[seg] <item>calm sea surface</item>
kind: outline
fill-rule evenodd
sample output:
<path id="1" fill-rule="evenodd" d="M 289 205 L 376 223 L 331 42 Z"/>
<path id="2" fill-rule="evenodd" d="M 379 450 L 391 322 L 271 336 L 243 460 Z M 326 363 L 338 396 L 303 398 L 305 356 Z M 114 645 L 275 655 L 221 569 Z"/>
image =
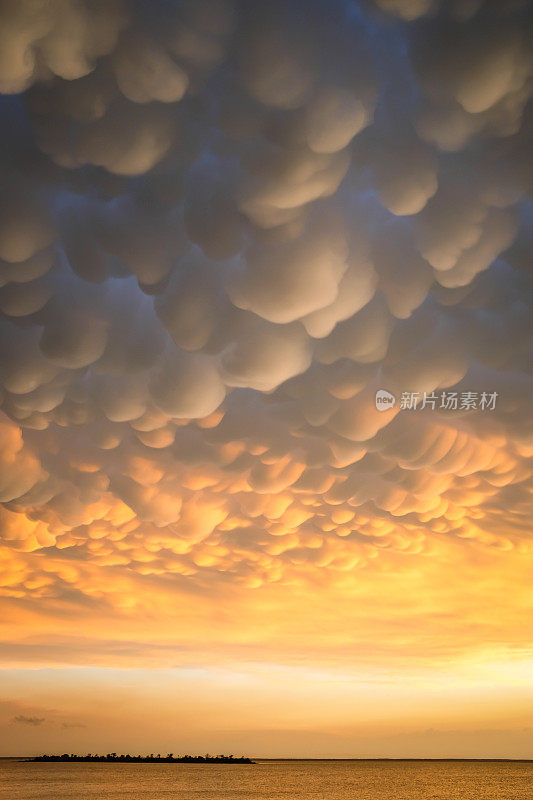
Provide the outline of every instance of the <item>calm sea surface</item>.
<path id="1" fill-rule="evenodd" d="M 527 763 L 388 762 L 338 762 L 273 761 L 247 765 L 119 764 L 45 764 L 0 760 L 0 800 L 248 800 L 429 800 L 533 800 L 533 764 Z"/>

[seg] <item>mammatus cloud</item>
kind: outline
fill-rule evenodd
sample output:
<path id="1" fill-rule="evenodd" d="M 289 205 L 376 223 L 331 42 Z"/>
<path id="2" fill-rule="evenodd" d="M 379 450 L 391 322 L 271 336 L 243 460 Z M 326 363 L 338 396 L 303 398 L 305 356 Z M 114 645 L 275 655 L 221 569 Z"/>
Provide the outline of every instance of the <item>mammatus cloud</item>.
<path id="1" fill-rule="evenodd" d="M 531 554 L 531 282 L 527 256 L 531 241 L 531 50 L 528 45 L 532 11 L 527 2 L 404 0 L 258 3 L 223 0 L 165 3 L 7 0 L 0 4 L 0 86 L 4 119 L 1 154 L 4 188 L 0 213 L 0 524 L 3 597 L 13 604 L 59 604 L 124 611 L 173 586 L 215 595 L 259 588 L 357 582 L 357 567 L 379 572 L 384 557 L 424 564 L 453 548 L 453 562 Z M 443 393 L 497 394 L 494 410 L 445 407 Z M 398 401 L 403 392 L 437 396 L 436 406 L 407 410 Z M 375 394 L 381 387 L 395 394 L 398 404 L 386 412 L 376 409 Z"/>

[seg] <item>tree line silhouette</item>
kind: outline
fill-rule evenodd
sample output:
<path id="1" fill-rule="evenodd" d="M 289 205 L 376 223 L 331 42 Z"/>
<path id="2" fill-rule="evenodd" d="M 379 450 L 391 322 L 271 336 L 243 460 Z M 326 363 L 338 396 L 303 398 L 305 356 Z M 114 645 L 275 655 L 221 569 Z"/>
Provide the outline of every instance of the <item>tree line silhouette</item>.
<path id="1" fill-rule="evenodd" d="M 212 756 L 208 754 L 201 756 L 184 755 L 175 757 L 172 752 L 165 756 L 152 754 L 143 756 L 137 755 L 110 753 L 106 755 L 89 754 L 85 755 L 68 754 L 56 755 L 41 755 L 28 760 L 34 762 L 91 762 L 114 763 L 183 763 L 248 764 L 256 763 L 246 756 L 236 757 L 232 755 L 220 755 Z"/>

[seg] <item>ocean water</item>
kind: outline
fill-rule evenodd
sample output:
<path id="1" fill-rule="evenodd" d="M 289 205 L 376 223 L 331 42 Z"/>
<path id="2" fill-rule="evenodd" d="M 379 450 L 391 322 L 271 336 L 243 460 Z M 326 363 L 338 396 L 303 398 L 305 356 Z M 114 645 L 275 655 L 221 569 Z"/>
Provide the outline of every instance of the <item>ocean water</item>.
<path id="1" fill-rule="evenodd" d="M 0 760 L 0 800 L 294 800 L 533 800 L 533 763 L 515 763 L 324 761 L 260 761 L 254 765 L 112 764 L 27 763 L 10 760 Z"/>

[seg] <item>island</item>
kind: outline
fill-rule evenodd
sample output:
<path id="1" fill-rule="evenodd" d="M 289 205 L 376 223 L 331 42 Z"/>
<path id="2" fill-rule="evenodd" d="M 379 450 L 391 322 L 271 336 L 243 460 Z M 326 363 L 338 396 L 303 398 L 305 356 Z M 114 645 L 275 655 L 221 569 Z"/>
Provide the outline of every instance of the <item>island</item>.
<path id="1" fill-rule="evenodd" d="M 26 760 L 30 762 L 76 762 L 123 763 L 193 763 L 226 764 L 255 764 L 250 758 L 242 756 L 238 757 L 231 755 L 222 755 L 212 756 L 208 754 L 204 756 L 193 756 L 189 755 L 175 756 L 172 752 L 165 756 L 152 754 L 143 756 L 137 755 L 110 753 L 103 755 L 90 754 L 84 755 L 69 754 L 55 755 L 40 755 Z"/>

